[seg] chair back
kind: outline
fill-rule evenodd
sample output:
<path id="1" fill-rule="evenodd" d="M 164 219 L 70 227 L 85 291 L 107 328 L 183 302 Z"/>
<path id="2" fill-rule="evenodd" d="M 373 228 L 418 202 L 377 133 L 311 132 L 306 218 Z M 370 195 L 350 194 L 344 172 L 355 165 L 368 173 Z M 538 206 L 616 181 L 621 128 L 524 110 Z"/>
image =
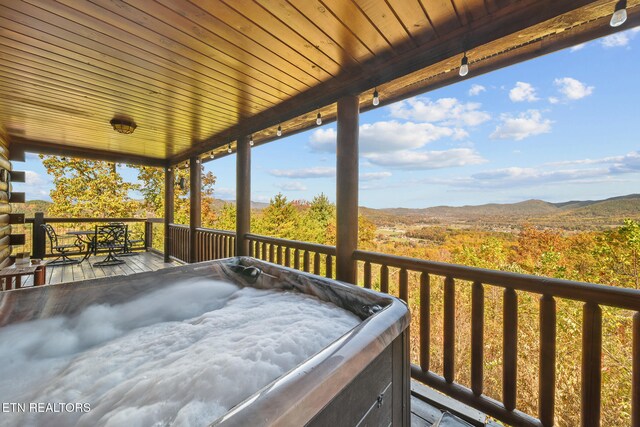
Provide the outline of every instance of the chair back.
<path id="1" fill-rule="evenodd" d="M 120 245 L 124 245 L 127 232 L 127 226 L 121 223 L 111 223 L 106 225 L 96 225 L 95 227 L 96 243 L 98 247 L 106 247 Z"/>
<path id="2" fill-rule="evenodd" d="M 52 248 L 56 246 L 58 246 L 58 237 L 56 232 L 54 228 L 49 224 L 41 224 L 41 227 L 43 227 L 49 239 Z"/>

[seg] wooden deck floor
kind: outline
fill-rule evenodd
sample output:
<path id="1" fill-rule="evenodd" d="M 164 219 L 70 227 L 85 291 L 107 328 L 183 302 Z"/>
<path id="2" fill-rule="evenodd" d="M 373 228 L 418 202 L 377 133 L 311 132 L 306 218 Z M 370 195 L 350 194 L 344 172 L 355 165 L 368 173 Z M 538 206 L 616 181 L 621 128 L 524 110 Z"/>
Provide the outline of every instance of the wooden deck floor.
<path id="1" fill-rule="evenodd" d="M 58 266 L 48 266 L 47 271 L 46 284 L 53 284 L 105 277 L 125 275 L 149 271 L 153 271 L 168 267 L 180 265 L 178 262 L 164 263 L 163 257 L 151 252 L 142 252 L 136 255 L 121 258 L 125 261 L 125 264 L 104 267 L 94 266 L 94 263 L 103 259 L 103 255 L 95 257 L 93 256 L 79 264 Z M 32 285 L 32 275 L 24 281 L 23 287 Z"/>

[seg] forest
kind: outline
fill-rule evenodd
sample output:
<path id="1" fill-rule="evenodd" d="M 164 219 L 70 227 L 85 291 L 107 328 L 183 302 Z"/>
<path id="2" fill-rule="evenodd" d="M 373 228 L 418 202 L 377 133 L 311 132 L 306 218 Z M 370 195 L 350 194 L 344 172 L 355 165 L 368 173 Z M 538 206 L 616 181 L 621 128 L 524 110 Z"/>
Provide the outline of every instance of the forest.
<path id="1" fill-rule="evenodd" d="M 591 221 L 581 221 L 563 211 L 551 221 L 547 206 L 543 214 L 524 215 L 519 219 L 502 217 L 493 210 L 490 217 L 480 215 L 462 220 L 453 218 L 450 210 L 439 217 L 422 213 L 409 219 L 405 212 L 383 212 L 362 208 L 359 220 L 359 248 L 384 253 L 491 269 L 637 289 L 640 283 L 640 217 L 625 198 L 622 214 L 608 206 L 601 218 L 593 219 L 594 205 L 587 206 Z M 43 163 L 54 180 L 51 204 L 27 205 L 26 210 L 47 208 L 46 216 L 67 217 L 162 217 L 164 173 L 156 168 L 137 167 L 140 184 L 125 183 L 112 164 L 45 156 Z M 603 306 L 603 349 L 602 372 L 603 425 L 621 426 L 630 424 L 632 313 Z M 252 210 L 251 233 L 331 245 L 335 244 L 335 206 L 325 194 L 319 194 L 310 201 L 288 199 L 277 193 L 266 207 Z M 556 416 L 559 427 L 579 425 L 581 334 L 582 313 L 580 303 L 559 299 L 557 306 L 557 365 Z M 538 295 L 518 292 L 519 317 L 518 340 L 518 409 L 531 414 L 537 414 L 537 361 L 539 356 Z M 485 286 L 485 389 L 488 396 L 500 399 L 502 371 L 502 294 L 500 288 Z M 462 282 L 456 287 L 456 323 L 461 332 L 456 335 L 456 382 L 470 386 L 470 338 L 471 284 Z M 226 230 L 235 230 L 235 204 L 214 199 L 215 177 L 211 172 L 203 174 L 202 202 L 203 226 Z M 435 280 L 431 288 L 432 342 L 431 347 L 432 371 L 442 374 L 442 283 Z M 189 215 L 188 168 L 176 170 L 176 182 L 185 177 L 184 185 L 176 185 L 174 222 L 187 224 Z M 411 275 L 409 305 L 412 311 L 412 362 L 417 363 L 419 351 L 419 313 L 418 278 Z M 130 199 L 129 194 L 133 188 L 143 195 L 142 200 Z M 374 272 L 374 288 L 380 289 L 378 275 Z M 390 291 L 397 295 L 398 291 L 392 284 Z"/>

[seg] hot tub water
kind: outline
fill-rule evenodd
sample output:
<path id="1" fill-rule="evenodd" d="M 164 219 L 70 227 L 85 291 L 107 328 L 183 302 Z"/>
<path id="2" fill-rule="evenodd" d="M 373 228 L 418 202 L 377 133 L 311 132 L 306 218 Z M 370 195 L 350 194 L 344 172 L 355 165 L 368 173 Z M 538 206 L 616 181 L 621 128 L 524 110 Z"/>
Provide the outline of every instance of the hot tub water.
<path id="1" fill-rule="evenodd" d="M 73 317 L 60 316 L 10 325 L 0 329 L 0 391 L 5 402 L 90 403 L 90 412 L 46 414 L 22 413 L 2 414 L 1 424 L 19 426 L 40 425 L 45 416 L 48 426 L 85 425 L 89 426 L 112 425 L 206 425 L 261 388 L 299 364 L 361 322 L 356 316 L 333 305 L 300 293 L 239 287 L 229 283 L 205 279 L 193 279 L 187 282 L 166 287 L 125 303 L 116 305 L 90 305 Z"/>

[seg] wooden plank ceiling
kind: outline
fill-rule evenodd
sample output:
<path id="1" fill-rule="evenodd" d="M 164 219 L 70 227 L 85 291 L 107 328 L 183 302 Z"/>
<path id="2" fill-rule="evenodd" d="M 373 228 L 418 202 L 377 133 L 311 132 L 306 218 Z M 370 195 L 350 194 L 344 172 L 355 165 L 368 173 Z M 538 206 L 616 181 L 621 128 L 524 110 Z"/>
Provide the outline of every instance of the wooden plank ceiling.
<path id="1" fill-rule="evenodd" d="M 372 88 L 378 86 L 383 104 L 460 80 L 456 73 L 462 52 L 467 51 L 472 71 L 468 77 L 615 31 L 607 25 L 616 1 L 492 0 L 93 0 L 1 0 L 0 5 L 0 124 L 7 129 L 15 147 L 54 153 L 59 147 L 73 152 L 153 164 L 173 163 L 214 149 L 224 154 L 227 144 L 250 132 L 258 144 L 274 140 L 276 125 L 281 124 L 285 135 L 314 126 L 316 113 L 321 111 L 326 121 L 335 118 L 335 101 L 346 94 L 361 94 L 361 109 L 370 108 Z M 116 115 L 130 116 L 139 126 L 132 135 L 117 134 L 108 123 Z M 622 29 L 638 24 L 639 0 L 628 1 L 629 22 Z"/>

